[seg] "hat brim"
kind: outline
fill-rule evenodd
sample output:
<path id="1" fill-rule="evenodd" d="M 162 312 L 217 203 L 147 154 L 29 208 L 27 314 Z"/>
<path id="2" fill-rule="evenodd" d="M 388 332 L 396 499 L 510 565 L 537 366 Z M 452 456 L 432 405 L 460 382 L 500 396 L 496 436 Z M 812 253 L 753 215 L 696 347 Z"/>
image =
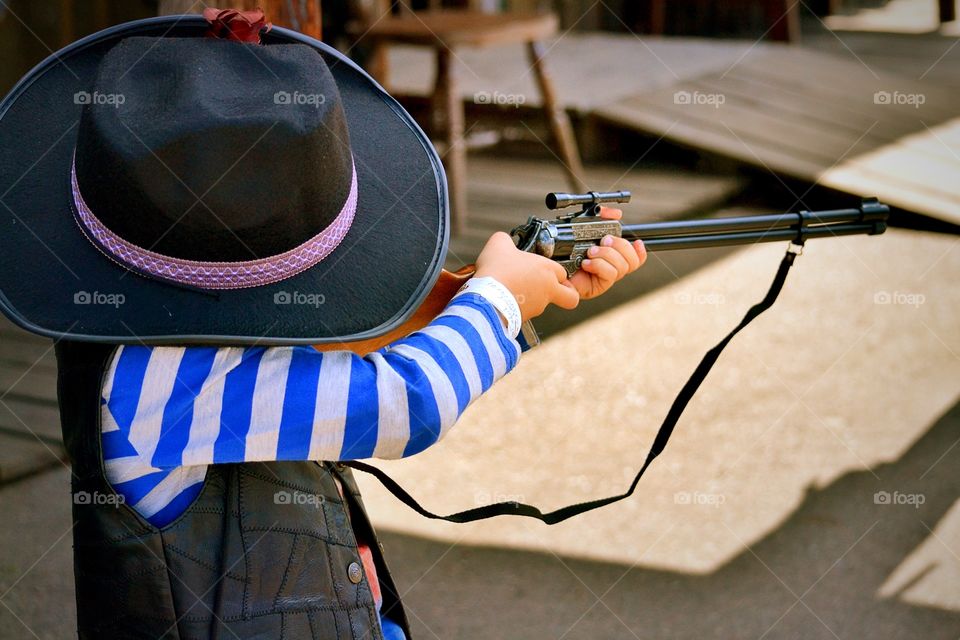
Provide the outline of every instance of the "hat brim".
<path id="1" fill-rule="evenodd" d="M 363 340 L 386 334 L 407 320 L 429 294 L 442 268 L 448 241 L 448 200 L 442 164 L 432 144 L 408 113 L 357 65 L 328 45 L 287 29 L 275 28 L 263 38 L 266 46 L 290 43 L 309 44 L 323 56 L 337 83 L 348 123 L 358 178 L 358 205 L 353 226 L 336 250 L 316 266 L 280 282 L 253 288 L 208 292 L 183 288 L 132 273 L 104 256 L 83 235 L 72 216 L 69 172 L 82 105 L 76 104 L 75 93 L 90 90 L 101 58 L 114 44 L 129 36 L 202 37 L 208 25 L 200 16 L 169 16 L 128 23 L 94 34 L 59 51 L 31 71 L 0 104 L 0 310 L 26 330 L 55 338 L 115 343 L 180 344 L 317 344 Z"/>

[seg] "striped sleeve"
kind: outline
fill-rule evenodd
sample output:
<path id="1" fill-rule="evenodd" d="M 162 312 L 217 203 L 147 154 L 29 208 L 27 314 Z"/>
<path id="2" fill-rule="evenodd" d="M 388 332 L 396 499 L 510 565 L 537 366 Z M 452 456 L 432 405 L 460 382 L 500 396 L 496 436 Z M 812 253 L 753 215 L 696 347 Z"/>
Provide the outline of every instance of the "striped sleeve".
<path id="1" fill-rule="evenodd" d="M 109 480 L 116 482 L 142 482 L 145 490 L 162 482 L 177 482 L 170 472 L 179 468 L 231 462 L 281 460 L 346 460 L 375 457 L 396 458 L 413 455 L 435 443 L 448 431 L 470 403 L 515 366 L 520 354 L 520 345 L 507 335 L 495 308 L 478 294 L 464 293 L 455 297 L 442 314 L 422 330 L 362 358 L 348 351 L 319 352 L 309 346 L 233 348 L 124 346 L 114 357 L 103 386 L 102 437 Z"/>

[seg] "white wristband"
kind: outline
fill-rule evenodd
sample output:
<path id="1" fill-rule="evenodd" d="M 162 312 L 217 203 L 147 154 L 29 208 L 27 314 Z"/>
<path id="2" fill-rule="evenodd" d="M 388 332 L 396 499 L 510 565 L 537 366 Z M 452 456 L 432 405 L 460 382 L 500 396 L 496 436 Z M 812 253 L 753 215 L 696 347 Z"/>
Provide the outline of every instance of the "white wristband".
<path id="1" fill-rule="evenodd" d="M 518 303 L 512 293 L 502 283 L 491 277 L 472 277 L 461 288 L 457 293 L 474 293 L 480 295 L 496 308 L 507 322 L 506 332 L 511 338 L 515 339 L 519 333 L 521 325 L 521 314 Z"/>

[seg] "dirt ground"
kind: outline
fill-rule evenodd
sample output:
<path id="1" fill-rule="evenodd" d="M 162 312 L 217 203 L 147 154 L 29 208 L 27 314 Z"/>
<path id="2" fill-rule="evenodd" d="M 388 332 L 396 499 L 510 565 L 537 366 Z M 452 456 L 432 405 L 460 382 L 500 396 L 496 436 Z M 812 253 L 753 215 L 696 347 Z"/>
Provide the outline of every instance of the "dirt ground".
<path id="1" fill-rule="evenodd" d="M 733 341 L 632 499 L 553 527 L 521 519 L 499 519 L 469 526 L 423 521 L 367 479 L 361 479 L 418 638 L 956 638 L 960 632 L 960 404 L 959 243 L 955 238 L 895 230 L 880 238 L 849 238 L 811 243 L 799 259 L 778 305 Z M 772 244 L 735 252 L 665 287 L 596 315 L 550 338 L 472 407 L 442 443 L 410 460 L 380 463 L 426 504 L 439 511 L 453 511 L 496 499 L 521 500 L 548 507 L 622 491 L 641 461 L 666 407 L 700 357 L 764 293 L 784 247 Z M 5 525 L 0 530 L 0 638 L 65 638 L 74 636 L 68 472 L 62 468 L 7 487 L 0 494 Z"/>

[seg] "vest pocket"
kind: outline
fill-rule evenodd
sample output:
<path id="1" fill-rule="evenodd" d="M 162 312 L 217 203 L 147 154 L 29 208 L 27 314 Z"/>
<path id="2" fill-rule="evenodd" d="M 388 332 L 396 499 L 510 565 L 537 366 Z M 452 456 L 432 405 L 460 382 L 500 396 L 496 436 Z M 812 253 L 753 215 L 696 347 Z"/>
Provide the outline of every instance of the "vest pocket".
<path id="1" fill-rule="evenodd" d="M 255 615 L 267 611 L 290 613 L 312 611 L 354 611 L 348 617 L 368 617 L 366 610 L 374 610 L 373 597 L 365 576 L 345 508 L 329 470 L 313 464 L 285 462 L 272 465 L 245 465 L 239 472 L 239 522 L 247 562 L 259 570 L 248 574 L 249 585 L 245 599 L 244 615 Z"/>

